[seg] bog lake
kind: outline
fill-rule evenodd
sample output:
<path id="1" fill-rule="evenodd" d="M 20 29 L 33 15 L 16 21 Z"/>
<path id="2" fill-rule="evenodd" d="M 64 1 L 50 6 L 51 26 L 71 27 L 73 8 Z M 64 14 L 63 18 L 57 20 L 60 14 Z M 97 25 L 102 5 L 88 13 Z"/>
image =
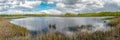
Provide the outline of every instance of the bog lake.
<path id="1" fill-rule="evenodd" d="M 11 23 L 25 28 L 31 32 L 31 34 L 35 35 L 36 34 L 41 33 L 45 34 L 46 32 L 50 32 L 50 33 L 55 31 L 65 34 L 72 35 L 74 32 L 79 31 L 86 31 L 91 32 L 100 31 L 104 31 L 110 28 L 108 27 L 107 23 L 110 21 L 106 20 L 103 20 L 101 19 L 106 17 L 27 17 L 25 18 L 13 19 L 9 22 Z"/>

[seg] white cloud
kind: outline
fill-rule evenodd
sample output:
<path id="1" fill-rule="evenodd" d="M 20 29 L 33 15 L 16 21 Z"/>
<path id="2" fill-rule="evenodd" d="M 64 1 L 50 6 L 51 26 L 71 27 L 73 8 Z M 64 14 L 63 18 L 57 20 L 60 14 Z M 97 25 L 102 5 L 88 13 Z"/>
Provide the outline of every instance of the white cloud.
<path id="1" fill-rule="evenodd" d="M 42 2 L 40 1 L 34 1 L 36 2 L 32 1 L 24 1 L 26 2 L 22 4 L 22 3 L 19 5 L 18 6 L 26 7 L 29 8 L 33 8 L 33 7 L 38 5 Z"/>
<path id="2" fill-rule="evenodd" d="M 61 14 L 62 12 L 58 10 L 54 9 L 48 9 L 50 10 L 46 10 L 40 11 L 40 13 L 44 13 L 53 14 Z"/>
<path id="3" fill-rule="evenodd" d="M 116 11 L 120 10 L 120 6 L 118 5 L 120 2 L 120 0 L 65 0 L 65 3 L 63 0 L 62 4 L 63 2 L 65 6 L 66 4 L 66 6 L 62 8 L 58 7 L 58 10 L 66 10 L 61 12 L 70 12 L 75 13 L 88 12 L 94 12 L 107 11 Z"/>
<path id="4" fill-rule="evenodd" d="M 65 4 L 63 3 L 57 3 L 57 5 L 56 3 L 57 7 L 65 7 Z"/>
<path id="5" fill-rule="evenodd" d="M 0 0 L 0 11 L 3 11 L 9 9 L 9 5 L 10 6 L 12 6 L 10 8 L 16 8 L 14 9 L 22 7 L 30 9 L 35 7 L 36 6 L 42 2 L 40 1 L 48 2 L 48 4 L 51 4 L 56 3 L 57 7 L 54 9 L 52 9 L 40 11 L 37 12 L 48 13 L 67 13 L 65 12 L 78 13 L 89 12 L 93 12 L 108 11 L 119 11 L 120 9 L 120 0 L 39 0 L 35 1 L 21 0 Z"/>
<path id="6" fill-rule="evenodd" d="M 48 2 L 48 4 L 54 4 L 54 2 Z"/>
<path id="7" fill-rule="evenodd" d="M 17 8 L 21 7 L 24 8 L 32 8 L 39 5 L 41 2 L 42 1 L 33 1 L 21 0 L 0 0 L 0 11 L 4 11 L 6 9 L 7 10 Z"/>

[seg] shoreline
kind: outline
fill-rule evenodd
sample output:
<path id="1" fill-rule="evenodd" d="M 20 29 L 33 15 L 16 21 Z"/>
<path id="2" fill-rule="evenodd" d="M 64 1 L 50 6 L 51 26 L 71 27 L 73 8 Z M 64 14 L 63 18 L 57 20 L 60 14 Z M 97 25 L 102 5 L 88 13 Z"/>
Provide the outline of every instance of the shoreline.
<path id="1" fill-rule="evenodd" d="M 29 31 L 25 28 L 12 24 L 9 22 L 11 19 L 7 19 L 3 17 L 0 17 L 0 31 L 1 29 L 0 34 L 0 40 L 29 40 L 32 38 L 28 37 Z M 109 24 L 113 25 L 111 26 L 115 28 L 109 31 L 103 32 L 99 31 L 91 34 L 85 33 L 81 33 L 84 35 L 79 34 L 78 33 L 76 37 L 79 37 L 74 39 L 76 40 L 83 40 L 87 39 L 92 40 L 99 40 L 97 39 L 102 40 L 111 40 L 109 39 L 118 40 L 116 39 L 120 37 L 119 35 L 120 29 L 119 25 L 120 27 L 120 20 L 119 22 L 120 18 L 119 16 L 118 18 L 114 18 L 110 20 L 113 21 Z M 58 32 L 51 34 L 48 33 L 44 35 L 46 36 L 44 36 L 40 34 L 39 34 L 34 38 L 38 39 L 42 39 L 40 40 L 46 39 L 51 40 L 55 39 L 53 40 L 58 39 L 68 39 L 72 40 L 74 38 L 72 37 L 67 37 L 62 34 Z M 49 38 L 51 39 L 48 39 Z"/>
<path id="2" fill-rule="evenodd" d="M 11 39 L 22 37 L 24 37 L 28 34 L 28 30 L 25 28 L 12 24 L 9 22 L 11 20 L 0 17 L 0 33 L 1 37 L 0 35 L 0 40 Z"/>

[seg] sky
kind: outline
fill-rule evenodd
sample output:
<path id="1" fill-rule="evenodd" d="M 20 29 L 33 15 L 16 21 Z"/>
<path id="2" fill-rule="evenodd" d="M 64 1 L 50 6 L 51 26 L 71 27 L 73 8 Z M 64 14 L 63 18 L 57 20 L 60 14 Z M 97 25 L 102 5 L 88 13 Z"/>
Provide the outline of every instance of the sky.
<path id="1" fill-rule="evenodd" d="M 120 0 L 0 0 L 0 14 L 13 14 L 11 13 L 15 14 L 13 13 L 18 14 L 41 14 L 45 13 L 50 14 L 57 14 L 72 13 L 76 13 L 74 14 L 80 13 L 95 12 L 104 12 L 102 11 L 106 12 L 104 11 L 110 12 L 119 11 L 120 9 Z"/>

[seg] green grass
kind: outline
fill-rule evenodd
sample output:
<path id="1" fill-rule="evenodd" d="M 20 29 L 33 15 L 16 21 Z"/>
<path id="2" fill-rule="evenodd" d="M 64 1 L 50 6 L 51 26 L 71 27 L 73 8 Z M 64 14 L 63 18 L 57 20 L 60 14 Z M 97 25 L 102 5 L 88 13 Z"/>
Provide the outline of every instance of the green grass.
<path id="1" fill-rule="evenodd" d="M 70 16 L 73 17 L 78 15 L 71 13 L 67 13 L 63 16 L 70 17 Z"/>
<path id="2" fill-rule="evenodd" d="M 120 16 L 120 12 L 99 12 L 95 13 L 78 13 L 80 14 L 72 13 L 67 13 L 63 15 L 58 15 L 46 14 L 0 14 L 0 16 L 5 17 L 49 17 L 47 16 L 52 17 L 50 16 L 54 17 L 58 16 L 63 17 L 95 17 L 108 16 Z"/>
<path id="3" fill-rule="evenodd" d="M 82 14 L 78 14 L 78 16 L 96 16 L 94 17 L 101 16 L 120 16 L 120 12 L 101 12 L 97 13 L 90 13 Z"/>
<path id="4" fill-rule="evenodd" d="M 104 18 L 101 20 L 110 20 L 114 18 L 112 18 Z"/>
<path id="5" fill-rule="evenodd" d="M 49 14 L 0 14 L 0 16 L 5 17 L 16 17 L 20 16 L 18 17 L 25 16 L 25 17 L 28 16 L 28 17 L 35 16 L 40 16 L 38 17 L 45 16 L 49 16 Z"/>
<path id="6" fill-rule="evenodd" d="M 108 16 L 120 16 L 120 12 L 99 12 L 95 13 L 81 13 L 77 14 L 73 13 L 67 13 L 63 16 L 70 17 L 77 17 L 75 16 L 80 17 L 95 17 Z"/>
<path id="7" fill-rule="evenodd" d="M 108 16 L 118 16 L 116 17 L 110 18 L 112 17 L 108 18 L 104 18 L 103 20 L 110 20 L 112 21 L 108 24 L 110 25 L 112 25 L 110 26 L 114 28 L 108 31 L 102 32 L 104 31 L 99 31 L 94 33 L 88 34 L 90 33 L 79 33 L 79 32 L 75 34 L 77 35 L 72 37 L 66 36 L 65 35 L 58 32 L 50 34 L 51 33 L 43 34 L 45 35 L 40 34 L 35 37 L 34 39 L 37 40 L 120 40 L 120 19 L 119 15 L 120 17 L 120 12 L 101 12 L 97 13 L 93 13 L 81 14 L 76 14 L 68 13 L 63 16 L 68 17 L 77 17 L 75 16 L 84 17 L 93 17 Z M 28 36 L 28 32 L 27 29 L 21 27 L 10 23 L 8 22 L 9 20 L 8 19 L 10 18 L 4 19 L 3 17 L 19 17 L 17 18 L 21 17 L 38 16 L 42 17 L 43 16 L 50 16 L 46 14 L 43 15 L 39 14 L 40 15 L 34 14 L 21 14 L 17 15 L 19 14 L 13 14 L 15 15 L 12 14 L 10 15 L 0 15 L 1 16 L 3 16 L 1 17 L 0 18 L 0 25 L 1 29 L 0 30 L 3 31 L 8 30 L 5 32 L 1 32 L 4 34 L 7 32 L 8 33 L 9 33 L 9 29 L 12 29 L 12 31 L 10 31 L 10 35 L 6 35 L 8 39 L 9 40 L 9 39 L 12 40 L 31 40 L 31 38 L 25 36 Z M 0 40 L 5 40 L 6 38 L 2 36 L 6 36 L 5 35 L 1 36 L 0 34 Z M 4 29 L 3 26 L 9 26 L 8 29 Z M 19 38 L 15 38 L 15 36 L 21 37 Z"/>

